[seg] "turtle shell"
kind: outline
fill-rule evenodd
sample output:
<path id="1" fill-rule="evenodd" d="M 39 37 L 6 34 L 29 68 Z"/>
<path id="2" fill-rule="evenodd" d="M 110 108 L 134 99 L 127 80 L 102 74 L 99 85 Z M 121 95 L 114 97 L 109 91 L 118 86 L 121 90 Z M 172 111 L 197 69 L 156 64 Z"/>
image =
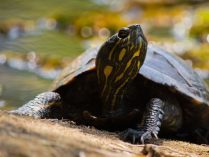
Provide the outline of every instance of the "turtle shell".
<path id="1" fill-rule="evenodd" d="M 203 124 L 200 125 L 208 127 L 209 125 L 209 93 L 206 86 L 203 81 L 195 71 L 182 59 L 155 46 L 150 44 L 147 50 L 147 54 L 144 63 L 140 69 L 139 74 L 146 79 L 159 85 L 168 88 L 171 92 L 175 93 L 179 97 L 189 101 L 183 101 L 182 107 L 188 116 L 189 115 L 186 121 L 192 121 L 195 119 Z M 88 75 L 88 72 L 96 72 L 95 61 L 96 57 L 99 47 L 95 47 L 97 48 L 90 49 L 85 52 L 76 59 L 67 67 L 63 71 L 53 84 L 52 91 L 59 91 L 63 89 L 61 87 L 71 84 L 77 78 L 82 75 L 85 79 L 85 75 Z"/>
<path id="2" fill-rule="evenodd" d="M 193 70 L 191 66 L 187 64 L 184 60 L 179 57 L 165 51 L 156 46 L 149 44 L 146 57 L 144 63 L 139 72 L 139 74 L 152 81 L 158 84 L 169 87 L 173 92 L 176 92 L 188 98 L 189 99 L 193 100 L 194 104 L 204 104 L 209 106 L 209 93 L 207 87 L 197 73 Z M 60 87 L 70 83 L 78 76 L 92 70 L 95 70 L 95 61 L 96 57 L 99 47 L 95 47 L 87 50 L 73 61 L 70 65 L 65 68 L 60 75 L 55 81 L 51 90 L 54 91 Z"/>
<path id="3" fill-rule="evenodd" d="M 146 78 L 158 84 L 169 87 L 173 92 L 176 92 L 184 96 L 193 101 L 194 104 L 202 104 L 209 105 L 209 93 L 207 89 L 207 87 L 203 81 L 196 72 L 192 69 L 191 65 L 187 64 L 184 60 L 179 57 L 165 51 L 156 46 L 152 45 L 149 45 L 147 55 L 144 63 L 139 72 L 139 74 L 144 76 Z"/>
<path id="4" fill-rule="evenodd" d="M 65 68 L 54 82 L 52 86 L 52 91 L 56 91 L 59 88 L 68 84 L 69 84 L 80 75 L 86 72 L 93 70 L 95 70 L 95 62 L 97 53 L 99 49 L 99 47 L 97 47 L 89 49 L 83 53 L 74 60 Z"/>

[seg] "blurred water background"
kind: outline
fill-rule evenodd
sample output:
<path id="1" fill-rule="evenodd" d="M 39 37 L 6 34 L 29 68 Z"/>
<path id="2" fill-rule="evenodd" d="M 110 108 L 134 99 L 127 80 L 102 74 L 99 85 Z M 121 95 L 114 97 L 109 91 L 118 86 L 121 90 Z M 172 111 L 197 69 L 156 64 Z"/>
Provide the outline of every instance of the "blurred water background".
<path id="1" fill-rule="evenodd" d="M 0 0 L 0 109 L 11 109 L 21 105 L 31 99 L 38 93 L 48 89 L 52 81 L 67 64 L 78 55 L 88 48 L 93 47 L 100 44 L 121 27 L 137 23 L 141 24 L 147 38 L 151 42 L 157 44 L 173 53 L 175 53 L 185 59 L 195 68 L 201 69 L 204 75 L 208 75 L 209 63 L 209 4 L 208 0 L 61 0 L 37 0 L 33 1 L 25 0 Z"/>

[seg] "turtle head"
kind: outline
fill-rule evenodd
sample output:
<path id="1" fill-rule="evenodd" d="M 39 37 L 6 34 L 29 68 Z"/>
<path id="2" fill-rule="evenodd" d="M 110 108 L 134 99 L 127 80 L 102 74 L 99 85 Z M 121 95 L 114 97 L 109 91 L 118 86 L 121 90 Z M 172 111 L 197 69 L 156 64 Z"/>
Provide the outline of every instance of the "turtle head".
<path id="1" fill-rule="evenodd" d="M 103 102 L 104 107 L 104 111 L 113 112 L 119 109 L 123 96 L 127 89 L 127 86 L 136 76 L 145 59 L 147 47 L 147 41 L 141 29 L 140 25 L 130 25 L 132 26 L 122 28 L 114 35 L 107 40 L 101 47 L 98 53 L 96 60 L 96 68 L 101 97 Z"/>

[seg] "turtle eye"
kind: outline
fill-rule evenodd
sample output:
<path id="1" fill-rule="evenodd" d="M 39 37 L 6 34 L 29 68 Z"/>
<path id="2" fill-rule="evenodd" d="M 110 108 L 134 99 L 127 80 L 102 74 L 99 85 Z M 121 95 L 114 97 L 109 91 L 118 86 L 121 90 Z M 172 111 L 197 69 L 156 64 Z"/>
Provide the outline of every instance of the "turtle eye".
<path id="1" fill-rule="evenodd" d="M 130 31 L 129 28 L 125 27 L 123 28 L 121 28 L 118 33 L 118 37 L 121 38 L 125 38 L 129 35 Z"/>

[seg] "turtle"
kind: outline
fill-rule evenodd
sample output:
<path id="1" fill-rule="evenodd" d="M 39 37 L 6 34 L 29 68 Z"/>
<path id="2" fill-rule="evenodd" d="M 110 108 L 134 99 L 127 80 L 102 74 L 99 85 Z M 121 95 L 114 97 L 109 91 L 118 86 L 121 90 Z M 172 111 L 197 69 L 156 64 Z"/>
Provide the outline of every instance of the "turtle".
<path id="1" fill-rule="evenodd" d="M 139 24 L 135 24 L 127 27 L 123 27 L 100 46 L 89 50 L 82 54 L 66 67 L 60 75 L 54 82 L 50 90 L 36 96 L 35 98 L 16 110 L 10 111 L 14 114 L 32 116 L 38 118 L 50 118 L 67 119 L 75 121 L 77 124 L 81 124 L 93 126 L 99 129 L 103 129 L 112 131 L 119 130 L 121 139 L 133 143 L 145 143 L 152 139 L 158 138 L 158 133 L 173 134 L 183 131 L 190 131 L 202 129 L 208 132 L 209 128 L 209 93 L 207 87 L 195 71 L 182 59 L 152 44 L 148 44 L 147 40 Z"/>

